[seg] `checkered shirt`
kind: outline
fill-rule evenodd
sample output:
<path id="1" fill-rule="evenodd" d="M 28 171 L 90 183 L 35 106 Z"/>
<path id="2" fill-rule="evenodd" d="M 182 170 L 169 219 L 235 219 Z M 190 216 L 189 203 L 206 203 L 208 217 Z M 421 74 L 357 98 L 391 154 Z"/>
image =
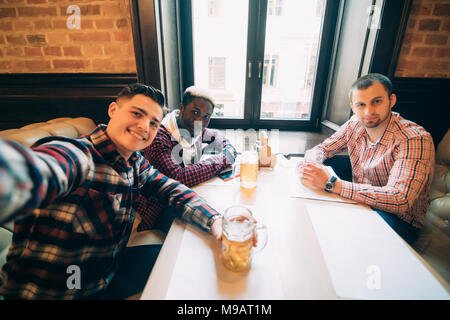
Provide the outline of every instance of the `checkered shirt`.
<path id="1" fill-rule="evenodd" d="M 375 143 L 371 143 L 364 127 L 355 115 L 348 121 L 334 134 L 316 147 L 324 151 L 324 159 L 328 158 L 347 149 L 352 167 L 353 183 L 346 181 L 342 181 L 341 196 L 396 215 L 403 220 L 418 228 L 423 227 L 430 200 L 429 195 L 432 177 L 434 171 L 435 151 L 431 135 L 420 126 L 403 118 L 397 113 L 393 112 L 383 136 Z"/>
<path id="2" fill-rule="evenodd" d="M 10 295 L 25 299 L 72 299 L 94 294 L 107 286 L 117 269 L 121 253 L 129 238 L 135 216 L 133 203 L 138 196 L 154 197 L 163 203 L 170 203 L 181 218 L 199 225 L 208 231 L 217 212 L 202 201 L 198 195 L 180 183 L 167 177 L 152 167 L 139 152 L 134 152 L 128 161 L 121 157 L 105 132 L 106 126 L 100 125 L 89 135 L 78 139 L 51 137 L 42 140 L 31 150 L 12 141 L 0 140 L 0 223 L 14 219 L 15 223 L 12 244 L 0 277 L 0 295 Z M 80 268 L 81 290 L 68 285 L 69 268 L 72 264 Z"/>

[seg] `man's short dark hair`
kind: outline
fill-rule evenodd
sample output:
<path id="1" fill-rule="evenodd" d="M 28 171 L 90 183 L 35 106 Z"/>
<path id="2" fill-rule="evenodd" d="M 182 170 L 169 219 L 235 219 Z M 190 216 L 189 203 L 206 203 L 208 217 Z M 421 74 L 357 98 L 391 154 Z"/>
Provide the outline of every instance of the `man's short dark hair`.
<path id="1" fill-rule="evenodd" d="M 349 97 L 351 102 L 352 100 L 352 96 L 353 90 L 357 89 L 360 90 L 364 90 L 368 88 L 374 84 L 375 83 L 380 83 L 384 87 L 388 94 L 388 97 L 390 97 L 393 91 L 393 86 L 391 80 L 387 77 L 381 74 L 375 73 L 371 73 L 373 74 L 368 74 L 357 79 L 352 85 L 349 91 Z"/>
<path id="2" fill-rule="evenodd" d="M 182 102 L 184 106 L 188 105 L 190 103 L 196 98 L 202 99 L 210 103 L 213 109 L 214 109 L 215 105 L 214 99 L 210 92 L 204 89 L 197 86 L 191 86 L 186 89 L 183 95 Z"/>
<path id="3" fill-rule="evenodd" d="M 160 105 L 163 109 L 164 107 L 165 99 L 163 94 L 160 90 L 153 87 L 152 86 L 139 83 L 134 83 L 136 84 L 131 84 L 124 88 L 120 91 L 117 97 L 117 99 L 124 97 L 126 97 L 130 98 L 138 94 L 141 94 L 146 96 L 150 98 Z"/>

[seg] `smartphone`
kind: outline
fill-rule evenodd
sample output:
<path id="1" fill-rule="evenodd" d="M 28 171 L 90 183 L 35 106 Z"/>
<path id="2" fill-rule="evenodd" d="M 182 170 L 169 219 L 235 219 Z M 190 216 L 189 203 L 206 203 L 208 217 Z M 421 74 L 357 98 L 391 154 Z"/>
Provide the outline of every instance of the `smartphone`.
<path id="1" fill-rule="evenodd" d="M 225 181 L 228 181 L 233 179 L 233 171 L 231 170 L 228 171 L 220 173 L 218 177 Z"/>

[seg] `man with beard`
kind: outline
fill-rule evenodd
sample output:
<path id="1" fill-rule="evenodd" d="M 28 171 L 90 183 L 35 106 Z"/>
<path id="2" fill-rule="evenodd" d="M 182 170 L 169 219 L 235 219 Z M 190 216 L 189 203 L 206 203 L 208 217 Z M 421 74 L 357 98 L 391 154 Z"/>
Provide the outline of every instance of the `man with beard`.
<path id="1" fill-rule="evenodd" d="M 397 100 L 396 95 L 392 93 L 392 83 L 388 78 L 380 74 L 368 74 L 355 81 L 349 92 L 350 106 L 354 114 L 336 133 L 314 148 L 323 152 L 325 160 L 346 149 L 351 159 L 353 182 L 344 181 L 331 175 L 321 167 L 313 164 L 305 164 L 300 166 L 303 170 L 302 180 L 312 186 L 370 206 L 402 237 L 411 245 L 417 238 L 420 230 L 423 226 L 430 201 L 429 194 L 434 166 L 435 151 L 431 135 L 422 127 L 403 118 L 397 113 L 391 111 Z"/>

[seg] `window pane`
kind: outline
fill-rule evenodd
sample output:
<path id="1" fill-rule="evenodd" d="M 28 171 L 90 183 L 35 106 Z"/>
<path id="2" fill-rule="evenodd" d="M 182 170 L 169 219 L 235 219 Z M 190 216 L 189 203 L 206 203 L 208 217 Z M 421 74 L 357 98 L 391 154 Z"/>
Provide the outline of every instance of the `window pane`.
<path id="1" fill-rule="evenodd" d="M 289 0 L 274 1 L 274 15 L 267 12 L 264 73 L 271 72 L 264 76 L 261 105 L 261 119 L 310 119 L 312 97 L 319 46 L 320 34 L 324 12 L 324 0 Z"/>
<path id="2" fill-rule="evenodd" d="M 273 5 L 274 7 L 273 1 L 275 0 L 268 0 L 268 15 L 272 15 L 273 13 Z"/>
<path id="3" fill-rule="evenodd" d="M 209 60 L 209 89 L 224 89 L 225 87 L 225 71 L 226 67 L 225 58 L 210 57 Z"/>
<path id="4" fill-rule="evenodd" d="M 283 4 L 282 5 L 282 0 L 277 0 L 276 3 L 275 11 L 275 15 L 280 16 L 281 16 L 282 12 L 282 8 Z"/>
<path id="5" fill-rule="evenodd" d="M 196 85 L 209 89 L 215 98 L 216 103 L 221 109 L 214 112 L 214 117 L 239 118 L 244 118 L 244 103 L 246 72 L 248 15 L 249 0 L 214 0 L 216 11 L 219 7 L 220 14 L 213 16 L 209 15 L 212 0 L 192 0 L 193 34 L 194 58 L 194 81 Z"/>
<path id="6" fill-rule="evenodd" d="M 217 5 L 218 7 L 218 1 L 221 1 L 219 0 L 208 0 L 208 10 L 209 16 L 217 16 L 218 14 Z"/>

